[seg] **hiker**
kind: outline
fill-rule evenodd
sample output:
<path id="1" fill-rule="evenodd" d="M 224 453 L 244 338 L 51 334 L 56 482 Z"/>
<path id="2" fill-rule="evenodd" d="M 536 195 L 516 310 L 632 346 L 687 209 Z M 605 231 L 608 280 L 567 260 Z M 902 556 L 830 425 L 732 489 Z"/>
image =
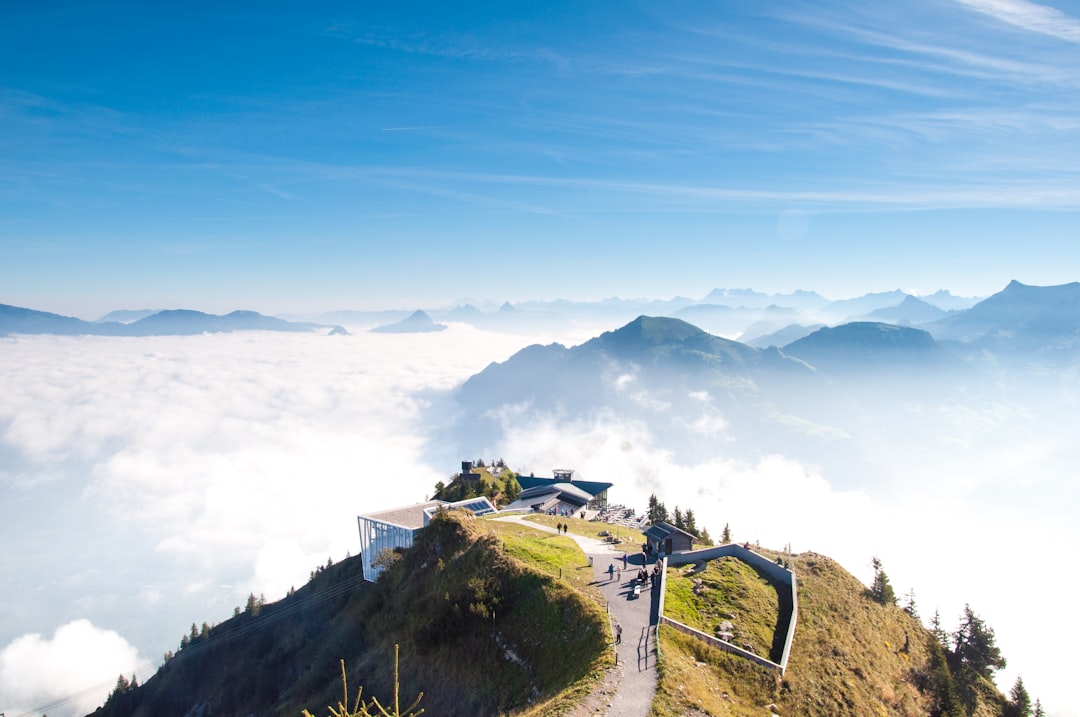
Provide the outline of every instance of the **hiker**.
<path id="1" fill-rule="evenodd" d="M 608 570 L 609 576 L 609 581 L 614 579 L 615 568 L 614 563 L 610 563 L 609 566 Z"/>
<path id="2" fill-rule="evenodd" d="M 562 532 L 562 528 L 563 526 L 561 522 L 559 522 L 556 527 L 557 533 L 561 534 Z"/>

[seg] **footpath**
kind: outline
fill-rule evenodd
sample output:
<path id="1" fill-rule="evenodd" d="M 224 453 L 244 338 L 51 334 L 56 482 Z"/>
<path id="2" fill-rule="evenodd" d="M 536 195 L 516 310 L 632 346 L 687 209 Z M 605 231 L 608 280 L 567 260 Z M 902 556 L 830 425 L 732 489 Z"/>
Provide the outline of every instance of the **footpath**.
<path id="1" fill-rule="evenodd" d="M 639 596 L 634 598 L 633 589 L 638 571 L 643 565 L 643 555 L 639 552 L 632 554 L 624 552 L 621 547 L 588 537 L 567 533 L 567 537 L 573 538 L 593 563 L 594 582 L 601 590 L 607 603 L 615 634 L 621 629 L 621 639 L 616 646 L 617 670 L 622 674 L 616 689 L 602 714 L 621 717 L 647 717 L 656 689 L 656 627 L 658 623 L 659 580 L 654 587 L 643 586 Z M 544 532 L 557 533 L 554 528 L 526 520 L 521 516 L 514 515 L 497 518 L 520 523 Z M 623 555 L 627 555 L 626 568 L 623 568 Z"/>

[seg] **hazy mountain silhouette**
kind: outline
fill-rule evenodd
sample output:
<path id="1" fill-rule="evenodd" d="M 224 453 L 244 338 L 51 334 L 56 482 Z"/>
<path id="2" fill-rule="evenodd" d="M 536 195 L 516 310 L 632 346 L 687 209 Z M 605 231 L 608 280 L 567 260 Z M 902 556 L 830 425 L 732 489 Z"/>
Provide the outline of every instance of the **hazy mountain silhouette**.
<path id="1" fill-rule="evenodd" d="M 833 315 L 844 317 L 865 316 L 871 312 L 900 304 L 909 295 L 899 290 L 894 290 L 887 292 L 871 293 L 858 297 L 833 301 L 823 307 L 823 311 Z"/>
<path id="2" fill-rule="evenodd" d="M 435 323 L 428 314 L 422 310 L 418 310 L 406 318 L 398 322 L 373 328 L 371 332 L 386 333 L 418 333 L 444 331 L 447 325 Z"/>
<path id="3" fill-rule="evenodd" d="M 571 348 L 558 344 L 528 346 L 501 363 L 494 363 L 467 380 L 455 394 L 460 419 L 439 427 L 448 434 L 443 445 L 471 446 L 488 444 L 501 434 L 506 417 L 518 416 L 525 421 L 554 416 L 559 421 L 592 420 L 601 415 L 614 415 L 650 426 L 650 431 L 688 457 L 705 455 L 716 447 L 714 431 L 720 413 L 739 431 L 757 431 L 764 417 L 774 412 L 769 403 L 796 385 L 814 386 L 822 382 L 808 365 L 773 348 L 759 349 L 713 335 L 678 318 L 641 316 L 620 328 Z"/>
<path id="4" fill-rule="evenodd" d="M 115 310 L 96 320 L 94 323 L 106 323 L 110 322 L 125 323 L 130 323 L 150 316 L 160 311 L 155 309 L 144 309 L 142 310 Z"/>
<path id="5" fill-rule="evenodd" d="M 1080 283 L 1075 282 L 1056 286 L 1029 286 L 1013 280 L 1003 290 L 980 302 L 968 310 L 947 316 L 925 327 L 937 337 L 959 340 L 981 348 L 1003 353 L 1020 353 L 1037 357 L 1074 356 L 1078 346 L 1080 335 Z"/>
<path id="6" fill-rule="evenodd" d="M 863 372 L 886 368 L 916 369 L 941 368 L 955 364 L 955 359 L 942 348 L 927 331 L 877 322 L 854 322 L 834 327 L 824 327 L 783 347 L 784 353 L 804 360 L 816 367 L 828 371 Z"/>
<path id="7" fill-rule="evenodd" d="M 119 324 L 95 324 L 76 318 L 14 306 L 0 304 L 0 335 L 9 334 L 49 334 L 68 335 L 91 334 L 106 334 L 124 328 Z"/>
<path id="8" fill-rule="evenodd" d="M 947 312 L 914 296 L 906 295 L 903 300 L 897 305 L 875 310 L 863 318 L 868 321 L 878 321 L 902 324 L 922 324 L 937 320 L 947 315 Z"/>
<path id="9" fill-rule="evenodd" d="M 951 311 L 962 310 L 970 308 L 981 300 L 981 297 L 966 297 L 953 295 L 950 291 L 942 289 L 932 294 L 919 296 L 921 300 L 946 311 Z"/>
<path id="10" fill-rule="evenodd" d="M 821 324 L 806 325 L 798 324 L 790 324 L 775 331 L 746 340 L 745 344 L 763 349 L 770 346 L 784 346 L 804 337 L 821 328 Z"/>
<path id="11" fill-rule="evenodd" d="M 320 324 L 301 322 L 290 322 L 249 311 L 238 311 L 222 316 L 189 310 L 171 310 L 161 311 L 128 324 L 113 322 L 87 322 L 76 318 L 0 304 L 0 334 L 40 334 L 126 336 L 188 335 L 254 330 L 288 332 L 305 332 L 328 327 Z"/>

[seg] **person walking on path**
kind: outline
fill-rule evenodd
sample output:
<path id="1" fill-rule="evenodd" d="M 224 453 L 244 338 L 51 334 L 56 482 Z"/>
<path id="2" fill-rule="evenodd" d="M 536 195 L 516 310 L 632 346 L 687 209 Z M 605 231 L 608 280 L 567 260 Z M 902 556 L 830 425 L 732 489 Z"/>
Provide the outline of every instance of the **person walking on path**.
<path id="1" fill-rule="evenodd" d="M 621 624 L 616 624 L 616 636 L 615 643 L 616 645 L 621 644 L 622 640 L 622 635 L 623 629 Z"/>
<path id="2" fill-rule="evenodd" d="M 610 563 L 609 566 L 608 570 L 609 576 L 609 581 L 614 580 L 614 576 L 615 568 L 614 563 Z"/>
<path id="3" fill-rule="evenodd" d="M 627 554 L 624 552 L 622 555 L 623 569 L 627 569 L 628 559 Z"/>

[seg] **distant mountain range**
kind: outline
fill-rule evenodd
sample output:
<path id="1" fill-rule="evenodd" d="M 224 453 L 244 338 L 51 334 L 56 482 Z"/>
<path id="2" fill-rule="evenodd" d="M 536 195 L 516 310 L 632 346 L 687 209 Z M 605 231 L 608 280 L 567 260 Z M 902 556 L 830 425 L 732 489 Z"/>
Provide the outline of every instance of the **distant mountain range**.
<path id="1" fill-rule="evenodd" d="M 417 333 L 436 332 L 445 330 L 448 326 L 434 322 L 428 314 L 422 310 L 417 310 L 405 319 L 391 324 L 383 325 L 371 329 L 372 332 L 385 333 Z"/>
<path id="2" fill-rule="evenodd" d="M 833 326 L 788 325 L 747 344 L 717 336 L 679 317 L 643 316 L 576 346 L 534 344 L 470 377 L 454 394 L 462 419 L 445 428 L 444 443 L 466 454 L 499 439 L 508 426 L 548 419 L 559 425 L 592 425 L 616 415 L 621 425 L 641 424 L 655 440 L 688 462 L 714 454 L 716 440 L 722 440 L 731 454 L 750 460 L 773 451 L 829 467 L 855 484 L 873 468 L 874 429 L 932 442 L 949 418 L 938 406 L 978 395 L 994 401 L 1001 371 L 1021 371 L 1027 380 L 1042 381 L 1077 363 L 1080 332 L 1080 283 L 1056 287 L 1030 287 L 1014 282 L 1001 292 L 965 310 L 945 311 L 903 294 L 892 313 L 910 320 L 940 316 L 912 327 L 883 321 L 855 321 Z M 832 441 L 866 438 L 866 447 L 837 452 Z"/>
<path id="3" fill-rule="evenodd" d="M 155 312 L 127 323 L 116 321 L 89 322 L 56 314 L 0 304 L 0 335 L 13 334 L 36 334 L 126 336 L 189 335 L 243 331 L 307 332 L 328 329 L 335 333 L 347 333 L 343 327 L 306 322 L 291 322 L 250 311 L 235 311 L 225 315 L 216 315 L 190 310 L 168 310 Z M 113 312 L 126 318 L 139 312 Z"/>
<path id="4" fill-rule="evenodd" d="M 221 316 L 186 310 L 118 310 L 94 322 L 14 306 L 0 305 L 0 334 L 32 333 L 37 334 L 138 336 L 210 333 L 251 330 L 285 331 L 344 330 L 340 325 L 367 326 L 386 333 L 441 331 L 450 323 L 466 323 L 485 330 L 519 332 L 579 330 L 582 326 L 612 326 L 631 321 L 634 316 L 672 317 L 683 320 L 708 333 L 741 340 L 751 347 L 785 346 L 822 326 L 835 327 L 854 322 L 882 323 L 921 328 L 938 341 L 953 342 L 947 350 L 962 354 L 981 350 L 1003 355 L 1020 352 L 1055 362 L 1073 356 L 1080 347 L 1080 283 L 1045 287 L 1029 286 L 1013 280 L 1006 288 L 981 302 L 942 291 L 919 297 L 896 290 L 832 302 L 811 290 L 769 295 L 749 289 L 714 289 L 700 303 L 680 296 L 666 301 L 613 298 L 595 302 L 551 301 L 505 302 L 487 311 L 469 303 L 443 310 L 385 311 L 340 311 L 323 314 L 315 321 L 288 320 L 240 310 Z"/>

